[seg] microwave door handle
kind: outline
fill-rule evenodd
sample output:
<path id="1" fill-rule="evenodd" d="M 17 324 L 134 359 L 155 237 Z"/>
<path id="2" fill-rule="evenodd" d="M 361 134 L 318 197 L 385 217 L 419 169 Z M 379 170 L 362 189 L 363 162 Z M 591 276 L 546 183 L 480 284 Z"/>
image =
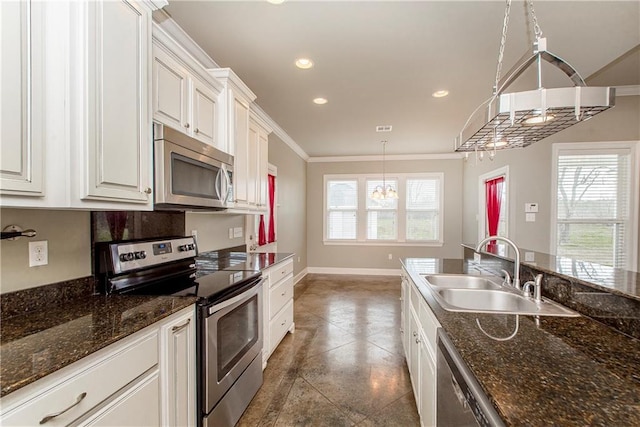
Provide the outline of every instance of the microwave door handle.
<path id="1" fill-rule="evenodd" d="M 219 168 L 215 181 L 215 186 L 216 196 L 218 200 L 222 200 L 221 193 L 221 175 L 223 172 L 223 170 Z"/>
<path id="2" fill-rule="evenodd" d="M 224 175 L 225 185 L 224 190 L 225 188 L 225 194 L 224 198 L 225 202 L 230 202 L 229 198 L 230 194 L 231 186 L 231 179 L 230 179 L 228 171 L 227 172 L 225 168 L 223 175 Z"/>

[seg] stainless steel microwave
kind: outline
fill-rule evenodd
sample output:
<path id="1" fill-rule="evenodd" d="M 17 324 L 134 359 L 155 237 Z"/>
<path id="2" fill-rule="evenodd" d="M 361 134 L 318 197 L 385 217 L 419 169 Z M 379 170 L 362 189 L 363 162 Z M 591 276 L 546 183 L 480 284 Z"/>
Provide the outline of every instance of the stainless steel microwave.
<path id="1" fill-rule="evenodd" d="M 217 210 L 233 207 L 233 156 L 230 155 L 164 125 L 154 124 L 154 167 L 155 189 L 155 208 L 162 210 L 166 209 L 177 210 L 200 210 L 204 209 Z"/>

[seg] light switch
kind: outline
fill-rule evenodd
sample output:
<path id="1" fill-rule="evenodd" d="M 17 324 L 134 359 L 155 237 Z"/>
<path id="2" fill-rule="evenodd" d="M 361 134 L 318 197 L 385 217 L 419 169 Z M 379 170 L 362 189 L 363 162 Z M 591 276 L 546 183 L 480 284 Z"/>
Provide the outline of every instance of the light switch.
<path id="1" fill-rule="evenodd" d="M 538 211 L 538 203 L 525 203 L 525 212 L 528 213 L 537 213 Z"/>
<path id="2" fill-rule="evenodd" d="M 535 261 L 535 253 L 533 252 L 526 252 L 525 251 L 524 256 L 526 262 L 531 262 Z"/>
<path id="3" fill-rule="evenodd" d="M 534 213 L 526 213 L 526 222 L 535 222 L 536 218 L 536 214 Z"/>

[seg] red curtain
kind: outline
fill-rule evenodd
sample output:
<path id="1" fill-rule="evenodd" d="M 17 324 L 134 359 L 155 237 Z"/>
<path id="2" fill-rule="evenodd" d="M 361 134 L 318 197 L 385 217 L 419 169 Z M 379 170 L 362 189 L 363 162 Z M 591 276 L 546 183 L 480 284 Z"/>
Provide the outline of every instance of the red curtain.
<path id="1" fill-rule="evenodd" d="M 267 239 L 268 243 L 272 243 L 276 241 L 275 228 L 274 208 L 275 206 L 275 184 L 276 176 L 268 174 L 268 179 L 269 206 L 269 216 L 268 235 Z"/>
<path id="2" fill-rule="evenodd" d="M 491 236 L 497 235 L 502 199 L 504 181 L 504 177 L 499 177 L 494 179 L 485 181 L 486 197 L 486 202 L 487 222 L 489 234 Z M 487 245 L 489 250 L 491 250 L 495 248 L 496 241 L 492 241 Z"/>
<path id="3" fill-rule="evenodd" d="M 261 246 L 266 244 L 267 243 L 266 238 L 265 228 L 264 215 L 260 215 L 259 223 L 258 240 L 258 245 Z"/>

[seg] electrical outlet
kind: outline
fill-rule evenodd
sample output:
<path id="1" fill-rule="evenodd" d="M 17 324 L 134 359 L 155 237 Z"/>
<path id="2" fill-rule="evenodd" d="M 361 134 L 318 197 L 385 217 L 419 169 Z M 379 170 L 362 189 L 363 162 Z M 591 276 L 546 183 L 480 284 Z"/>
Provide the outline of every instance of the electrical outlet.
<path id="1" fill-rule="evenodd" d="M 193 236 L 197 241 L 197 234 L 198 234 L 197 230 L 191 230 L 191 236 Z"/>
<path id="2" fill-rule="evenodd" d="M 233 239 L 234 237 L 234 230 L 233 228 L 229 228 L 228 231 L 228 235 L 229 239 Z"/>
<path id="3" fill-rule="evenodd" d="M 298 256 L 297 258 L 297 262 L 300 263 L 301 261 L 301 257 Z"/>
<path id="4" fill-rule="evenodd" d="M 474 262 L 477 263 L 481 262 L 481 255 L 477 253 L 474 253 Z"/>
<path id="5" fill-rule="evenodd" d="M 30 267 L 46 265 L 48 264 L 48 241 L 37 241 L 35 242 L 29 242 L 28 249 L 29 247 L 29 265 Z"/>
<path id="6" fill-rule="evenodd" d="M 390 252 L 388 255 L 388 259 L 391 260 L 393 259 L 393 256 Z"/>
<path id="7" fill-rule="evenodd" d="M 241 227 L 236 227 L 232 230 L 234 230 L 234 238 L 241 238 L 243 235 L 243 228 Z"/>
<path id="8" fill-rule="evenodd" d="M 534 213 L 526 213 L 525 216 L 525 221 L 528 222 L 535 222 L 536 220 L 536 214 Z"/>

